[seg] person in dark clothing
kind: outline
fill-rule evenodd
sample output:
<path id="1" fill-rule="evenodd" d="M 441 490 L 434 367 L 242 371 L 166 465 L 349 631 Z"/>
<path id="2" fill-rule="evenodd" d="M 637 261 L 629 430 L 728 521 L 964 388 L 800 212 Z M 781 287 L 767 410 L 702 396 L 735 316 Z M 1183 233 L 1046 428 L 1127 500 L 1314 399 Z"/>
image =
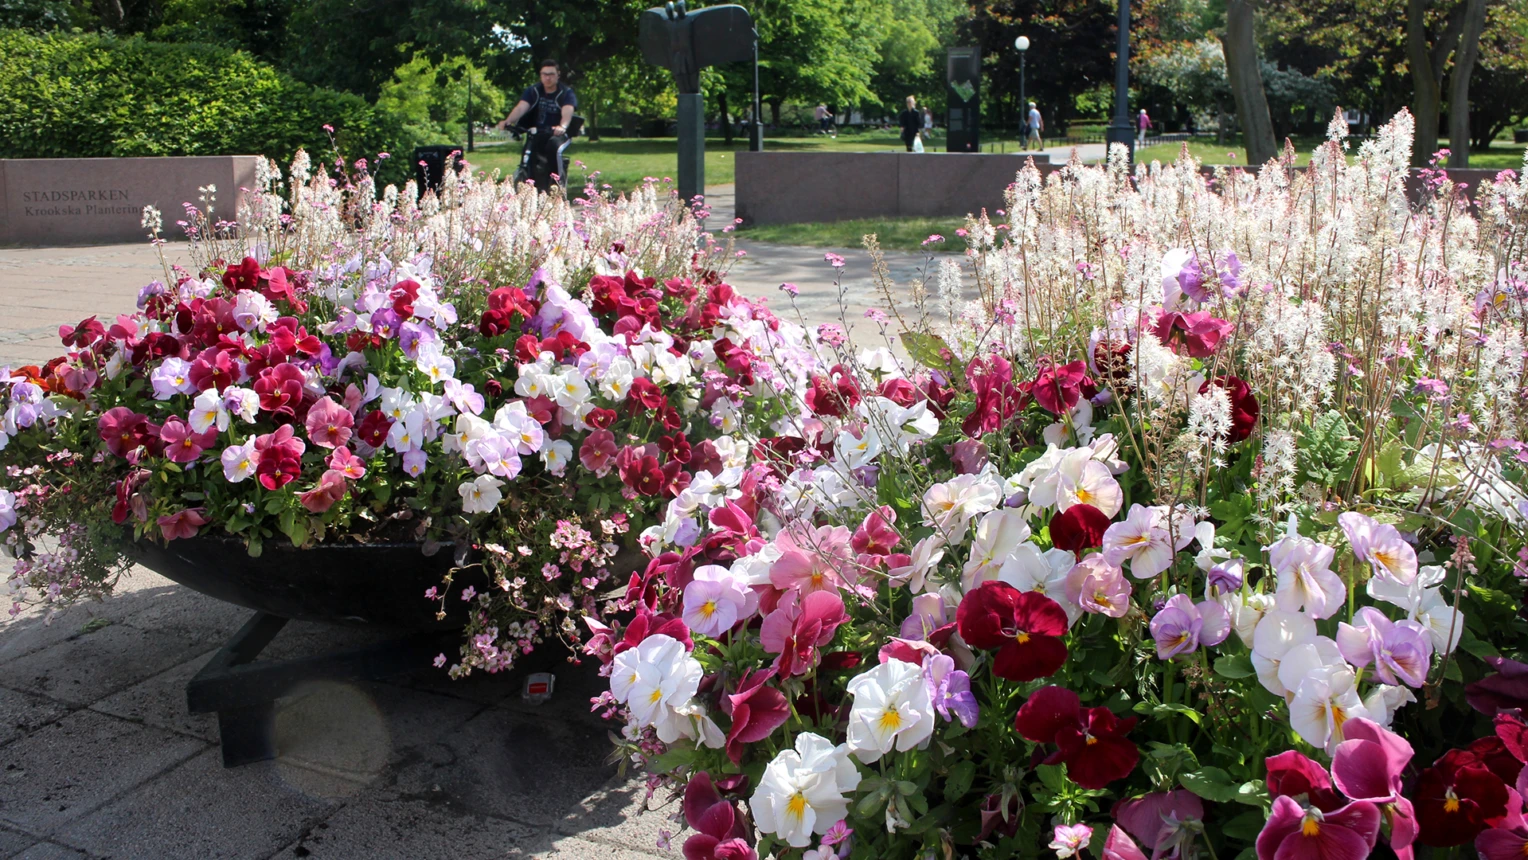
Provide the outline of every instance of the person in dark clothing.
<path id="1" fill-rule="evenodd" d="M 567 133 L 577 102 L 576 96 L 571 88 L 560 83 L 560 67 L 556 60 L 543 60 L 539 70 L 540 83 L 527 89 L 499 128 L 519 125 L 526 116 L 525 126 L 533 130 L 533 143 L 535 168 L 531 172 L 538 188 L 549 186 L 551 173 L 563 178 L 564 172 L 561 155 L 569 140 Z"/>
<path id="2" fill-rule="evenodd" d="M 906 100 L 906 109 L 899 114 L 900 137 L 908 152 L 914 151 L 914 143 L 923 127 L 923 113 L 916 108 L 916 99 L 912 96 L 908 96 Z"/>

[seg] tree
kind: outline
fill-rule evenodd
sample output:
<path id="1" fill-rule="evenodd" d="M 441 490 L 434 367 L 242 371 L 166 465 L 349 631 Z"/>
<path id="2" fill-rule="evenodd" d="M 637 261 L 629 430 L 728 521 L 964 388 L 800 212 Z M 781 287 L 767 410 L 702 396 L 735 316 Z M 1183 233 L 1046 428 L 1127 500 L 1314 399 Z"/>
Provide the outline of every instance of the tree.
<path id="1" fill-rule="evenodd" d="M 1075 98 L 1113 81 L 1115 61 L 1111 48 L 1117 44 L 1116 5 L 1112 0 L 970 0 L 971 15 L 958 28 L 966 42 L 979 45 L 984 55 L 989 90 L 995 98 L 1003 94 L 1017 99 L 1019 84 L 1019 58 L 1013 46 L 1016 37 L 1023 34 L 1031 39 L 1026 90 L 1030 101 L 1035 101 L 1049 117 L 1048 128 L 1063 130 L 1074 113 Z"/>
<path id="2" fill-rule="evenodd" d="M 1229 84 L 1235 101 L 1249 165 L 1260 165 L 1277 156 L 1272 119 L 1262 77 L 1254 31 L 1255 0 L 1228 0 L 1225 29 L 1222 38 Z"/>
<path id="3" fill-rule="evenodd" d="M 402 117 L 410 133 L 421 140 L 445 140 L 453 143 L 464 138 L 467 115 L 467 80 L 470 73 L 472 82 L 472 122 L 495 122 L 507 114 L 506 95 L 486 80 L 483 70 L 461 57 L 448 58 L 440 63 L 433 63 L 422 53 L 395 69 L 392 79 L 382 87 L 377 105 Z"/>
<path id="4" fill-rule="evenodd" d="M 1438 148 L 1439 126 L 1444 76 L 1452 58 L 1453 69 L 1450 78 L 1451 113 L 1457 111 L 1463 115 L 1458 129 L 1463 150 L 1460 160 L 1467 164 L 1468 150 L 1468 80 L 1474 66 L 1484 22 L 1485 0 L 1456 0 L 1445 6 L 1434 6 L 1434 0 L 1406 0 L 1406 46 L 1414 90 L 1412 110 L 1416 117 L 1417 127 L 1413 158 L 1415 164 L 1423 166 Z M 1451 159 L 1450 165 L 1461 167 Z"/>

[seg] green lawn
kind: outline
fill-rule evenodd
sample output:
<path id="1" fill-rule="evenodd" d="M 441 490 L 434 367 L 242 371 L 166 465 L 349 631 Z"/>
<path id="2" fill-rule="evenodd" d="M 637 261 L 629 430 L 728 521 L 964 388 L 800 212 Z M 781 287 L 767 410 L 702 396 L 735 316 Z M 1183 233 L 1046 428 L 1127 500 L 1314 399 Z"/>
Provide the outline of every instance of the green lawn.
<path id="1" fill-rule="evenodd" d="M 637 139 L 605 138 L 598 141 L 576 140 L 567 151 L 575 164 L 569 180 L 580 187 L 588 172 L 599 171 L 599 181 L 617 190 L 628 190 L 641 184 L 645 177 L 674 178 L 677 167 L 677 141 L 673 138 L 647 138 Z M 900 151 L 903 146 L 895 130 L 842 133 L 836 138 L 822 136 L 767 138 L 764 147 L 769 151 Z M 729 147 L 721 137 L 707 138 L 706 145 L 705 178 L 707 185 L 729 184 L 734 181 L 735 152 L 748 150 L 746 138 L 738 136 Z M 479 147 L 468 160 L 481 168 L 498 169 L 511 174 L 519 161 L 520 144 L 515 141 Z M 935 131 L 934 140 L 925 144 L 932 150 L 942 150 L 945 143 L 943 131 Z M 1014 150 L 1016 143 L 1010 139 L 985 141 Z M 582 162 L 586 168 L 579 169 L 576 162 Z"/>
<path id="2" fill-rule="evenodd" d="M 1521 167 L 1524 145 L 1498 139 L 1486 152 L 1472 152 L 1470 159 L 1470 168 L 1504 169 Z M 1190 152 L 1204 164 L 1245 164 L 1245 150 L 1237 143 L 1222 145 L 1197 141 L 1189 144 Z M 1136 161 L 1149 164 L 1153 160 L 1169 163 L 1177 158 L 1182 144 L 1174 143 L 1151 146 L 1136 151 Z M 1298 166 L 1308 164 L 1310 151 L 1321 143 L 1321 139 L 1295 140 Z M 1350 160 L 1356 151 L 1356 146 L 1349 149 Z"/>
<path id="3" fill-rule="evenodd" d="M 581 187 L 588 172 L 599 171 L 599 182 L 609 184 L 614 190 L 629 190 L 641 184 L 645 177 L 674 178 L 677 166 L 677 141 L 673 138 L 605 138 L 598 141 L 576 140 L 568 151 L 575 166 L 569 177 L 574 187 Z M 817 135 L 765 139 L 765 148 L 771 151 L 897 151 L 903 147 L 895 131 L 842 132 L 836 139 Z M 729 147 L 720 137 L 706 139 L 706 184 L 712 185 L 733 183 L 735 154 L 748 148 L 745 137 L 737 137 Z M 481 145 L 469 160 L 481 168 L 499 169 L 511 174 L 519 159 L 520 143 L 509 142 Z M 1488 152 L 1472 154 L 1471 166 L 1498 169 L 1521 167 L 1523 146 L 1499 140 Z M 1197 141 L 1189 145 L 1191 152 L 1205 164 L 1244 164 L 1244 151 L 1234 143 L 1223 145 Z M 1137 151 L 1137 161 L 1159 160 L 1167 164 L 1177 157 L 1181 144 L 1162 144 Z M 983 140 L 984 151 L 990 146 L 1011 152 L 1018 149 L 1017 141 L 1011 137 Z M 1297 140 L 1298 164 L 1307 164 L 1310 150 L 1320 143 L 1319 139 Z M 934 140 L 925 144 L 932 151 L 942 151 L 945 133 L 936 130 Z M 802 242 L 808 244 L 842 247 L 839 242 Z M 927 232 L 946 232 L 935 228 Z"/>
<path id="4" fill-rule="evenodd" d="M 882 248 L 889 250 L 920 251 L 959 251 L 965 248 L 964 241 L 955 235 L 955 231 L 964 225 L 964 218 L 897 217 L 893 218 L 863 219 L 823 223 L 808 223 L 754 226 L 740 229 L 736 234 L 739 238 L 773 243 L 835 248 L 862 248 L 862 236 L 876 233 Z M 923 242 L 933 234 L 942 235 L 946 241 L 924 247 Z"/>

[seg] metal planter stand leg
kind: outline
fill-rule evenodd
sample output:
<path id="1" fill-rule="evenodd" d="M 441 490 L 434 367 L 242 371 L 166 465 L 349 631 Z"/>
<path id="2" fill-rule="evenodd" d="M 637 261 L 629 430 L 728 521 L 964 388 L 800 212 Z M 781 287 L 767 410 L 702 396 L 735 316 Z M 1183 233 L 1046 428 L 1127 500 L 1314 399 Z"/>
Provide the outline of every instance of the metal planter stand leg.
<path id="1" fill-rule="evenodd" d="M 208 662 L 187 686 L 187 702 L 190 713 L 217 713 L 225 768 L 230 768 L 275 758 L 274 701 L 304 682 L 320 680 L 379 680 L 429 666 L 431 659 L 460 634 L 452 633 L 420 633 L 363 647 L 309 657 L 256 663 L 256 659 L 287 623 L 288 619 L 258 611 Z"/>

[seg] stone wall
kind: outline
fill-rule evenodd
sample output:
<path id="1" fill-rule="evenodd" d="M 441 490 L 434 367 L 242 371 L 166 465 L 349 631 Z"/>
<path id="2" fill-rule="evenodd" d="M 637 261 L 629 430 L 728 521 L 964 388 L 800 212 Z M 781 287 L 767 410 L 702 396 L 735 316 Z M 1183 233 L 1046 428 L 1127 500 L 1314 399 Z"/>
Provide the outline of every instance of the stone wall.
<path id="1" fill-rule="evenodd" d="M 214 218 L 234 220 L 240 187 L 252 187 L 257 156 L 205 156 L 197 157 L 44 159 L 0 159 L 0 245 L 69 245 L 144 241 L 147 235 L 141 224 L 143 206 L 153 204 L 163 213 L 163 235 L 174 240 L 184 236 L 174 222 L 184 217 L 184 202 L 201 206 L 199 187 L 216 186 Z"/>
<path id="2" fill-rule="evenodd" d="M 1003 207 L 1003 192 L 1030 156 L 1040 165 L 1050 166 L 1046 155 L 1006 154 L 871 152 L 737 152 L 735 190 L 737 216 L 747 224 L 822 222 L 866 218 L 908 216 L 961 216 L 986 208 L 991 215 Z"/>

